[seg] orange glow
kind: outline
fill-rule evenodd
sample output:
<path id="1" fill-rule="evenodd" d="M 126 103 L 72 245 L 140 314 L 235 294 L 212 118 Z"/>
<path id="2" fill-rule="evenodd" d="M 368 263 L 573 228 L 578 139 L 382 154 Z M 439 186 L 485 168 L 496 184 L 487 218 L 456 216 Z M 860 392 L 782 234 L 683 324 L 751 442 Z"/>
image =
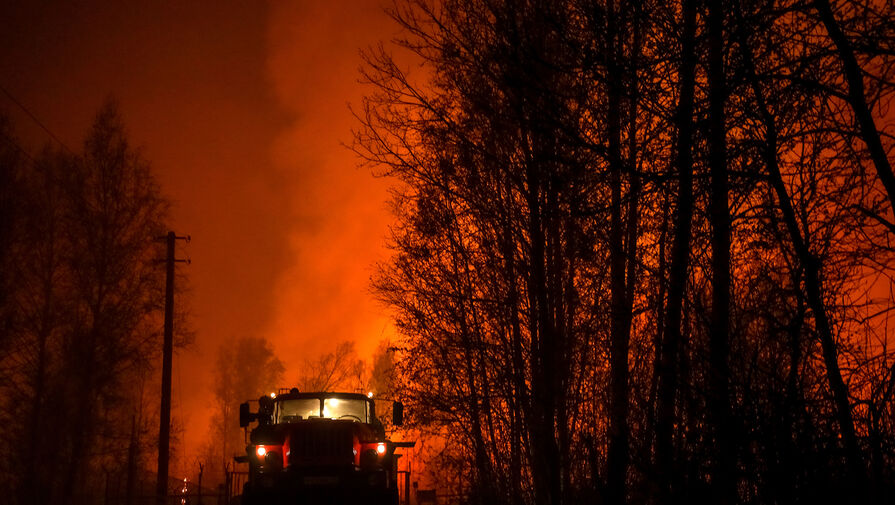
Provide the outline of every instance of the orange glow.
<path id="1" fill-rule="evenodd" d="M 353 119 L 346 104 L 358 104 L 365 88 L 358 83 L 359 50 L 393 38 L 395 27 L 382 10 L 390 0 L 331 2 L 316 1 L 220 4 L 216 2 L 154 3 L 135 9 L 125 3 L 90 1 L 81 7 L 45 9 L 36 4 L 0 8 L 0 17 L 6 20 L 0 48 L 0 74 L 6 76 L 3 85 L 69 146 L 77 149 L 101 102 L 110 94 L 118 99 L 130 138 L 152 164 L 163 191 L 174 201 L 169 218 L 173 228 L 195 239 L 181 252 L 193 262 L 180 270 L 188 279 L 189 290 L 176 301 L 189 311 L 189 326 L 196 343 L 175 356 L 173 383 L 175 429 L 182 428 L 180 461 L 172 461 L 172 472 L 192 473 L 211 419 L 215 354 L 220 342 L 246 335 L 267 337 L 287 367 L 281 384 L 294 384 L 300 358 L 328 352 L 340 341 L 355 341 L 359 357 L 368 360 L 380 340 L 394 335 L 387 316 L 370 293 L 368 282 L 375 262 L 386 258 L 383 241 L 390 218 L 386 205 L 388 180 L 375 179 L 342 144 L 350 142 Z M 6 102 L 0 102 L 0 109 L 7 110 L 25 143 L 39 145 L 49 138 Z"/>
<path id="2" fill-rule="evenodd" d="M 73 7 L 59 3 L 49 10 L 39 2 L 30 7 L 26 1 L 16 8 L 0 7 L 0 85 L 8 89 L 67 144 L 77 150 L 97 108 L 108 94 L 118 99 L 130 140 L 152 165 L 164 195 L 171 197 L 170 226 L 179 233 L 196 239 L 177 251 L 193 263 L 178 268 L 185 281 L 175 304 L 183 311 L 185 324 L 176 323 L 176 339 L 186 341 L 194 336 L 195 343 L 178 347 L 174 362 L 172 459 L 169 473 L 196 475 L 196 465 L 202 458 L 224 461 L 227 466 L 236 452 L 242 464 L 247 460 L 255 464 L 259 462 L 251 457 L 252 452 L 263 462 L 277 467 L 281 458 L 285 469 L 290 455 L 290 438 L 285 439 L 284 445 L 250 445 L 241 437 L 233 442 L 209 429 L 210 422 L 228 422 L 232 432 L 236 430 L 236 415 L 213 416 L 215 391 L 233 391 L 214 383 L 215 353 L 220 345 L 247 336 L 268 339 L 276 356 L 286 368 L 276 386 L 300 385 L 298 381 L 309 359 L 334 350 L 342 342 L 354 342 L 357 356 L 368 364 L 378 344 L 384 340 L 398 340 L 388 312 L 376 301 L 369 285 L 377 263 L 387 261 L 390 253 L 385 246 L 388 225 L 395 222 L 387 209 L 388 188 L 395 183 L 392 179 L 373 178 L 368 167 L 360 167 L 358 158 L 344 144 L 351 144 L 353 128 L 359 127 L 347 106 L 349 103 L 360 113 L 361 97 L 372 89 L 358 82 L 358 70 L 363 64 L 359 52 L 384 42 L 386 51 L 396 51 L 395 63 L 409 74 L 410 81 L 417 77 L 413 72 L 423 72 L 387 42 L 399 37 L 399 27 L 382 10 L 393 6 L 393 0 L 353 0 L 348 2 L 333 2 L 329 0 L 287 0 L 282 2 L 149 2 L 137 9 L 127 2 L 109 2 L 108 0 L 86 0 Z M 566 303 L 562 292 L 569 290 L 577 299 L 578 277 L 568 276 L 570 290 L 556 281 L 556 291 L 525 268 L 541 270 L 544 254 L 534 255 L 539 229 L 532 224 L 538 206 L 539 186 L 526 176 L 525 183 L 535 201 L 520 212 L 506 213 L 505 228 L 493 228 L 500 234 L 515 237 L 516 217 L 529 215 L 529 228 L 520 228 L 518 272 L 523 282 L 516 289 L 516 238 L 506 240 L 507 285 L 496 282 L 492 291 L 499 296 L 479 297 L 475 289 L 460 291 L 457 311 L 465 325 L 460 327 L 466 354 L 475 350 L 489 358 L 481 360 L 482 367 L 465 367 L 471 394 L 482 384 L 483 416 L 498 412 L 498 426 L 509 426 L 503 431 L 494 429 L 489 416 L 486 447 L 496 448 L 494 460 L 500 461 L 503 437 L 533 445 L 538 450 L 510 454 L 515 457 L 513 473 L 524 477 L 535 476 L 519 469 L 537 458 L 542 449 L 552 444 L 551 437 L 557 432 L 532 430 L 551 444 L 542 445 L 538 437 L 526 438 L 526 429 L 541 428 L 549 420 L 549 428 L 568 419 L 585 421 L 569 423 L 570 427 L 585 426 L 591 439 L 571 437 L 568 445 L 574 451 L 578 446 L 601 454 L 596 444 L 606 432 L 611 446 L 614 440 L 614 430 L 605 425 L 601 404 L 605 355 L 600 325 L 604 315 L 614 322 L 619 321 L 615 305 L 610 312 L 601 315 L 599 310 L 590 310 L 590 302 Z M 640 371 L 659 374 L 654 384 L 677 384 L 677 368 L 658 360 L 655 368 L 643 360 L 644 355 L 648 360 L 653 346 L 659 350 L 676 348 L 664 344 L 660 327 L 665 321 L 648 310 L 636 311 L 627 323 L 632 344 L 625 344 L 631 365 L 631 419 L 619 418 L 625 430 L 637 435 L 640 425 L 635 416 L 645 412 L 650 415 L 663 409 L 644 409 L 634 403 L 644 401 L 637 394 L 647 389 Z M 364 435 L 365 439 L 354 439 L 352 452 L 357 466 L 364 455 L 364 464 L 382 465 L 398 459 L 392 457 L 395 453 L 408 455 L 398 463 L 423 475 L 428 461 L 437 461 L 441 450 L 468 447 L 450 437 L 446 427 L 436 434 L 420 433 L 419 438 L 432 437 L 435 440 L 411 453 L 410 448 L 396 446 L 396 441 L 413 439 L 409 430 L 393 435 L 391 426 L 387 444 L 382 436 Z M 581 360 L 588 360 L 588 366 L 583 368 L 595 374 L 570 375 L 595 400 L 570 403 L 581 406 L 581 415 L 561 416 L 567 403 L 559 402 L 541 416 L 537 408 L 531 418 L 514 414 L 522 409 L 515 406 L 539 402 L 542 391 L 571 383 L 556 371 L 565 372 L 571 368 L 558 366 L 552 359 L 561 356 L 560 364 L 577 363 L 578 355 L 565 360 L 565 343 L 582 333 L 587 338 L 581 341 Z M 651 225 L 657 213 L 674 208 L 668 203 L 662 208 L 645 197 L 640 209 L 637 198 L 630 209 L 643 213 L 636 218 L 642 219 L 645 229 L 642 234 L 626 235 L 625 242 L 641 251 L 637 254 L 646 279 L 654 272 L 664 274 L 670 249 L 662 249 L 662 255 L 652 246 L 668 239 L 668 228 Z M 779 271 L 758 262 L 741 261 L 745 267 L 738 266 L 737 258 L 766 254 L 769 246 L 734 239 L 731 249 L 733 279 L 761 278 L 763 283 L 771 284 L 774 275 L 780 275 L 786 282 L 793 282 L 793 293 L 798 294 L 800 280 L 788 281 L 789 258 L 781 256 Z M 866 290 L 857 299 L 833 301 L 842 307 L 861 306 L 865 296 L 868 300 L 893 298 L 890 268 L 877 279 L 876 265 L 869 268 L 865 279 L 856 282 L 866 284 Z M 490 314 L 509 313 L 518 341 L 528 339 L 532 348 L 518 357 L 490 352 L 492 339 L 510 339 L 506 318 L 497 315 L 499 324 L 488 324 Z M 8 111 L 25 145 L 37 147 L 49 138 L 0 96 L 0 114 Z M 566 243 L 582 246 L 583 255 L 600 254 L 602 246 L 592 246 L 591 241 L 602 244 L 601 228 L 582 228 L 585 240 L 573 242 L 568 237 L 576 237 L 576 228 L 557 227 L 557 239 L 549 239 L 558 246 Z M 425 404 L 415 412 L 413 403 L 419 397 L 397 398 L 386 383 L 369 381 L 357 387 L 361 397 L 366 388 L 374 389 L 377 396 L 408 402 L 409 420 L 432 419 Z M 711 281 L 710 272 L 695 260 L 679 286 L 693 284 L 693 301 L 708 293 Z M 665 278 L 656 277 L 661 290 L 657 297 L 650 287 L 625 296 L 634 302 L 635 307 L 657 307 L 664 318 Z M 516 392 L 516 396 L 491 384 L 505 379 L 501 368 L 491 371 L 491 357 L 511 357 L 519 381 L 506 390 Z M 505 120 L 512 131 L 526 132 L 513 123 L 514 107 L 504 107 L 503 99 L 496 100 L 492 113 L 509 114 L 506 118 L 484 114 L 470 122 L 476 129 L 492 124 L 478 119 L 499 119 L 502 125 Z M 141 408 L 139 415 L 156 416 L 158 388 L 154 382 L 159 374 L 154 370 L 152 376 L 133 383 L 146 393 L 148 408 Z M 268 422 L 269 410 L 254 408 L 260 403 L 262 407 L 272 404 L 265 397 L 267 385 L 252 386 L 253 413 L 249 416 L 258 426 Z M 647 69 L 643 72 L 645 90 L 679 80 L 675 70 Z M 464 319 L 468 308 L 483 304 L 486 324 L 476 326 L 488 330 L 467 332 Z M 876 395 L 872 380 L 854 380 L 855 385 L 847 384 L 854 399 Z M 758 192 L 750 193 L 755 200 L 736 200 L 741 207 L 765 210 L 769 208 L 767 194 Z M 506 52 L 500 47 L 506 34 L 496 33 L 493 55 L 501 58 L 513 57 L 507 63 L 515 60 L 516 50 L 510 46 Z M 799 163 L 789 139 L 780 145 L 780 160 L 783 165 Z M 546 299 L 562 302 L 562 310 L 557 309 L 556 314 L 568 312 L 568 318 L 549 313 L 535 295 L 546 295 Z M 512 65 L 494 74 L 507 82 L 525 81 Z M 731 130 L 730 161 L 751 156 L 736 154 L 742 139 L 736 131 Z M 653 438 L 646 439 L 643 454 L 632 450 L 630 462 L 626 459 L 621 474 L 626 470 L 625 464 L 633 466 L 641 456 L 649 456 Z M 565 113 L 542 124 L 550 125 L 553 119 L 576 120 L 578 111 L 592 108 L 598 112 L 602 106 L 599 99 L 567 116 Z M 288 416 L 308 423 L 321 423 L 316 408 L 302 409 L 302 416 Z M 841 331 L 844 346 L 851 319 L 860 320 L 860 310 L 841 316 L 846 322 L 834 321 L 845 329 Z M 890 338 L 885 327 L 877 344 L 856 345 L 859 350 L 875 345 L 881 355 L 887 348 Z M 478 416 L 480 403 L 478 394 L 456 395 L 462 399 L 471 398 L 475 409 L 457 411 L 470 417 Z M 822 311 L 813 309 L 808 313 L 797 296 L 801 311 L 798 318 L 793 318 L 801 332 L 802 319 L 808 315 L 816 321 Z M 804 173 L 783 174 L 785 186 L 800 189 Z M 790 369 L 801 359 L 800 333 L 787 329 L 799 354 L 789 362 Z M 855 416 L 873 419 L 872 403 L 856 404 Z M 745 105 L 754 99 L 730 90 L 731 111 L 736 111 L 741 97 Z M 895 108 L 887 108 L 886 126 L 879 127 L 890 134 L 895 124 Z M 737 212 L 735 215 L 743 223 L 761 222 L 756 217 L 764 218 L 764 215 Z M 436 487 L 439 477 L 437 463 L 431 463 L 431 483 L 420 477 L 425 486 Z M 145 418 L 131 419 L 131 433 L 141 433 L 143 424 L 153 425 Z M 697 87 L 697 102 L 699 102 L 692 116 L 701 117 L 705 92 Z M 661 110 L 673 105 L 675 90 L 645 110 L 661 103 Z M 468 345 L 466 335 L 475 332 L 483 334 L 482 345 Z M 444 55 L 465 49 L 444 38 Z M 567 268 L 545 269 L 549 279 L 560 279 Z M 583 318 L 587 322 L 580 331 L 576 316 L 579 306 L 589 309 Z M 804 219 L 804 233 L 812 233 L 821 220 Z M 633 113 L 633 131 L 639 131 L 638 107 L 621 107 Z M 648 393 L 651 398 L 670 398 L 672 419 L 675 413 L 674 407 L 677 396 Z M 744 132 L 751 134 L 753 126 L 750 113 L 742 116 Z M 697 80 L 701 86 L 704 72 L 712 63 L 698 63 Z M 697 368 L 693 385 L 704 379 L 709 384 L 716 376 L 700 374 Z M 707 396 L 707 403 L 726 403 L 727 395 Z M 639 337 L 654 329 L 660 339 L 639 341 Z M 541 167 L 540 158 L 523 158 L 526 166 Z M 525 127 L 542 123 L 528 121 L 527 106 L 521 108 Z M 515 202 L 513 183 L 508 183 L 507 202 Z M 669 133 L 656 126 L 660 147 Z M 850 415 L 851 407 L 846 393 L 841 411 Z M 638 76 L 638 58 L 631 58 L 632 76 Z M 726 412 L 715 420 L 707 414 L 709 421 L 719 420 L 718 427 L 725 427 Z M 438 368 L 450 360 L 432 361 L 435 372 L 450 368 Z M 469 114 L 478 114 L 479 101 L 470 102 Z M 532 73 L 531 86 L 539 85 L 540 71 Z M 842 235 L 820 233 L 834 241 L 844 241 Z M 700 124 L 691 138 L 702 139 L 703 128 Z M 670 73 L 651 82 L 650 72 Z M 645 164 L 654 156 L 644 143 Z M 512 297 L 501 297 L 502 290 L 512 285 Z M 849 365 L 851 353 L 842 355 L 843 368 Z M 739 391 L 740 384 L 731 383 L 731 398 Z M 623 412 L 612 405 L 623 405 L 614 401 L 609 402 L 610 412 Z M 870 439 L 872 434 L 858 428 L 860 438 Z M 789 14 L 799 19 L 805 14 L 797 8 Z M 467 114 L 466 105 L 460 102 L 457 114 Z M 668 371 L 675 381 L 667 381 L 659 372 Z M 812 346 L 804 357 L 806 362 L 814 358 Z M 701 429 L 700 416 L 693 417 L 693 426 Z M 815 376 L 807 376 L 806 384 L 816 385 Z M 495 17 L 495 29 L 503 26 L 502 18 Z M 845 181 L 827 180 L 833 186 L 845 185 Z M 837 189 L 824 188 L 820 193 L 836 194 Z M 565 212 L 546 214 L 545 222 Z M 527 92 L 519 95 L 519 103 L 526 104 Z M 644 61 L 653 61 L 651 45 Z M 673 7 L 664 12 L 673 18 L 677 13 Z M 609 157 L 609 166 L 616 170 L 614 155 Z M 791 132 L 781 131 L 781 137 L 795 138 Z M 483 58 L 483 69 L 490 69 L 491 62 Z M 629 149 L 634 150 L 638 139 L 632 137 Z M 704 251 L 693 244 L 694 257 Z M 450 341 L 451 327 L 434 335 L 447 334 Z M 633 180 L 635 162 L 626 176 Z M 759 95 L 762 84 L 756 85 L 752 95 Z M 694 331 L 694 342 L 703 336 L 699 330 Z M 610 356 L 619 357 L 617 347 L 612 347 Z M 794 390 L 800 392 L 801 384 L 792 380 Z M 282 410 L 276 411 L 282 422 L 287 422 Z M 675 61 L 664 57 L 664 51 L 658 51 L 662 58 L 656 61 Z M 653 173 L 646 171 L 644 179 L 648 184 Z M 687 426 L 674 424 L 675 434 Z M 809 267 L 816 258 L 804 256 Z M 494 81 L 495 92 L 500 90 L 501 81 Z M 551 345 L 559 351 L 555 354 L 540 352 L 551 350 Z M 515 416 L 500 416 L 502 408 Z M 278 439 L 254 438 L 278 444 Z M 502 95 L 510 97 L 509 102 L 516 102 L 514 93 Z M 625 220 L 631 222 L 634 213 L 627 212 Z M 579 269 L 568 266 L 568 272 L 574 275 Z M 698 156 L 703 148 L 702 144 L 693 149 Z M 461 229 L 472 221 L 459 220 Z M 739 16 L 731 16 L 730 23 L 737 24 Z M 766 351 L 764 347 L 756 348 L 756 356 Z M 600 115 L 593 126 L 602 128 Z M 716 435 L 720 441 L 725 430 L 719 429 Z M 548 454 L 559 452 L 561 457 L 570 454 L 561 451 L 548 451 Z M 439 380 L 439 388 L 429 390 L 440 394 L 442 381 Z M 476 228 L 482 234 L 492 232 L 485 228 Z M 593 275 L 595 287 L 602 277 Z M 544 76 L 553 74 L 548 64 Z M 539 388 L 539 381 L 549 385 L 549 388 Z M 724 353 L 739 351 L 735 345 Z M 694 197 L 700 212 L 702 201 Z M 581 276 L 592 273 L 582 267 Z M 777 335 L 775 325 L 767 333 Z M 659 196 L 666 190 L 656 185 Z M 556 375 L 560 380 L 543 382 Z M 822 184 L 810 183 L 815 191 Z M 730 124 L 740 124 L 737 115 Z M 567 71 L 556 71 L 564 79 Z M 435 310 L 423 312 L 437 314 L 445 312 Z M 806 193 L 805 199 L 813 198 L 814 193 Z M 470 61 L 478 63 L 477 52 Z M 748 49 L 747 39 L 739 44 Z M 610 365 L 611 370 L 628 370 Z M 740 49 L 735 43 L 731 47 L 734 52 Z M 599 296 L 593 307 L 600 308 Z M 147 361 L 157 360 L 158 356 L 147 357 Z M 216 475 L 223 474 L 223 469 L 215 469 Z M 389 410 L 380 408 L 380 417 Z M 529 150 L 527 138 L 520 136 Z M 151 459 L 150 454 L 143 454 L 142 459 Z M 673 326 L 676 335 L 680 321 Z M 835 352 L 830 354 L 834 368 Z M 686 391 L 683 380 L 679 391 Z M 439 155 L 435 160 L 452 157 Z M 533 317 L 540 311 L 544 318 Z M 621 44 L 623 54 L 628 43 Z M 519 55 L 527 55 L 527 46 Z M 694 229 L 694 235 L 706 229 Z M 560 322 L 551 325 L 551 317 Z M 508 365 L 510 361 L 492 361 Z M 250 368 L 250 374 L 262 368 Z M 699 14 L 700 27 L 705 22 Z M 492 53 L 490 45 L 484 56 Z M 755 184 L 765 184 L 757 177 Z M 468 311 L 478 318 L 478 311 Z M 888 314 L 878 319 L 888 321 Z M 694 218 L 702 224 L 712 223 Z M 860 470 L 864 462 L 853 467 Z M 624 479 L 607 480 L 624 483 Z M 373 398 L 373 391 L 367 393 L 368 398 Z M 560 256 L 563 249 L 554 248 Z M 510 419 L 509 425 L 499 419 Z M 269 393 L 270 398 L 277 398 L 275 393 Z M 455 169 L 452 162 L 445 167 Z M 617 326 L 610 326 L 611 335 Z M 633 104 L 627 94 L 625 101 Z M 428 327 L 420 325 L 425 334 Z M 627 391 L 623 400 L 629 402 Z M 582 170 L 592 170 L 582 164 Z M 481 207 L 491 213 L 491 207 Z M 744 235 L 749 233 L 744 223 Z M 554 48 L 553 42 L 544 47 Z M 329 401 L 334 407 L 338 400 Z M 699 166 L 704 162 L 696 157 Z M 780 352 L 772 348 L 766 352 Z M 322 412 L 326 418 L 330 410 Z M 605 58 L 615 63 L 614 57 Z M 681 409 L 681 415 L 690 411 Z"/>

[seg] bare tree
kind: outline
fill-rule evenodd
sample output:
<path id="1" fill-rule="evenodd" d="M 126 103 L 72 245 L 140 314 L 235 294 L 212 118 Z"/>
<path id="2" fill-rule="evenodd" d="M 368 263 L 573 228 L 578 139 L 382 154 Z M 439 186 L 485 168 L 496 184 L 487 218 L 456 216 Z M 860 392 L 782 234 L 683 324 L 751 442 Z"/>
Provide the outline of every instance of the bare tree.
<path id="1" fill-rule="evenodd" d="M 323 391 L 354 390 L 363 389 L 365 384 L 365 363 L 356 355 L 353 341 L 346 341 L 337 345 L 334 351 L 320 355 L 316 358 L 305 358 L 301 369 L 302 373 L 298 380 L 297 385 L 300 390 L 307 391 Z"/>
<path id="2" fill-rule="evenodd" d="M 659 362 L 657 373 L 659 377 L 659 391 L 657 397 L 656 454 L 660 502 L 667 503 L 674 499 L 676 469 L 673 454 L 673 430 L 678 383 L 678 357 L 682 350 L 681 339 L 681 330 L 683 306 L 688 280 L 688 267 L 690 252 L 691 221 L 693 210 L 693 159 L 692 152 L 696 54 L 695 43 L 696 21 L 696 4 L 690 0 L 684 0 L 682 4 L 682 28 L 679 79 L 679 102 L 677 106 L 676 127 L 677 136 L 674 172 L 677 178 L 676 218 L 671 256 L 669 287 Z"/>
<path id="3" fill-rule="evenodd" d="M 355 151 L 395 181 L 393 256 L 373 281 L 377 292 L 394 311 L 399 333 L 399 389 L 413 406 L 415 425 L 465 443 L 438 456 L 470 501 L 553 504 L 593 500 L 620 503 L 720 502 L 776 503 L 836 496 L 862 498 L 861 480 L 873 474 L 876 490 L 886 486 L 884 429 L 892 397 L 892 356 L 885 341 L 892 294 L 872 300 L 865 288 L 891 279 L 890 226 L 864 165 L 867 152 L 850 142 L 861 134 L 846 113 L 835 71 L 837 54 L 818 33 L 814 10 L 799 2 L 659 2 L 518 0 L 489 2 L 403 2 L 392 12 L 405 33 L 400 42 L 422 62 L 423 77 L 409 75 L 383 49 L 369 54 L 365 76 L 373 88 L 360 112 Z M 885 48 L 874 49 L 867 41 L 886 40 L 883 7 L 866 8 L 875 21 L 860 22 L 854 2 L 846 2 L 847 38 L 873 57 L 866 101 L 875 112 L 891 93 Z"/>
<path id="4" fill-rule="evenodd" d="M 275 392 L 281 380 L 284 366 L 280 359 L 275 355 L 268 341 L 261 337 L 242 337 L 222 343 L 217 352 L 214 376 L 214 412 L 209 431 L 210 435 L 209 448 L 206 452 L 206 462 L 209 475 L 223 475 L 224 469 L 232 462 L 232 458 L 241 454 L 245 448 L 241 430 L 239 426 L 238 407 L 244 401 L 257 400 L 260 396 Z"/>
<path id="5" fill-rule="evenodd" d="M 113 472 L 126 461 L 126 451 L 118 450 L 129 430 L 121 426 L 120 419 L 141 408 L 146 400 L 132 384 L 141 382 L 153 365 L 150 351 L 156 342 L 162 278 L 155 262 L 158 252 L 155 238 L 161 233 L 167 205 L 146 161 L 128 143 L 122 122 L 113 102 L 102 107 L 79 156 L 48 147 L 33 156 L 18 147 L 24 159 L 16 174 L 15 214 L 11 216 L 8 247 L 1 252 L 15 283 L 3 295 L 5 335 L 13 339 L 13 352 L 0 356 L 0 363 L 11 379 L 2 384 L 4 407 L 11 415 L 3 438 L 16 465 L 10 476 L 13 499 L 21 503 L 49 503 L 63 499 L 75 504 L 90 502 L 104 483 L 97 469 Z"/>

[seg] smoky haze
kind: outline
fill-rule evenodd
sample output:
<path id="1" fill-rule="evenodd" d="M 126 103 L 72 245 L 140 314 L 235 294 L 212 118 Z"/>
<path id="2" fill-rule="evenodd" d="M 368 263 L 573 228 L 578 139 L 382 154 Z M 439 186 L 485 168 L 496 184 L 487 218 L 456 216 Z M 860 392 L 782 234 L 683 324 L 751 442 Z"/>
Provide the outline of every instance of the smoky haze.
<path id="1" fill-rule="evenodd" d="M 361 49 L 390 38 L 395 29 L 377 1 L 327 2 L 127 2 L 89 1 L 81 2 L 5 2 L 0 9 L 0 83 L 64 142 L 77 148 L 99 105 L 111 94 L 119 103 L 131 140 L 151 162 L 164 191 L 174 202 L 169 222 L 179 234 L 192 234 L 192 243 L 179 250 L 193 262 L 186 268 L 190 289 L 179 303 L 188 304 L 195 343 L 175 356 L 173 417 L 185 426 L 183 461 L 189 461 L 204 439 L 211 410 L 211 380 L 215 353 L 221 342 L 242 336 L 266 336 L 286 366 L 284 380 L 293 381 L 298 373 L 289 363 L 300 363 L 304 357 L 330 351 L 341 341 L 354 340 L 359 354 L 365 360 L 391 331 L 385 315 L 368 290 L 372 264 L 383 258 L 388 219 L 386 181 L 374 178 L 341 143 L 350 141 L 352 120 L 347 103 L 358 103 L 364 87 L 357 83 Z M 0 106 L 12 119 L 23 142 L 35 147 L 51 140 L 3 95 Z"/>

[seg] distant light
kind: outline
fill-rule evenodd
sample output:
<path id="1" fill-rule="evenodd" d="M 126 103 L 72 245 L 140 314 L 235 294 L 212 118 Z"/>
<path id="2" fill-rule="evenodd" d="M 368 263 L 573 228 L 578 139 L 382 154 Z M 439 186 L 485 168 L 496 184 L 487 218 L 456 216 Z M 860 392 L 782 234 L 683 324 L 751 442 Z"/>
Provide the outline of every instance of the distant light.
<path id="1" fill-rule="evenodd" d="M 267 451 L 265 447 L 263 446 L 258 446 L 256 450 L 256 455 L 257 453 L 258 457 L 263 457 L 266 455 Z"/>
<path id="2" fill-rule="evenodd" d="M 276 398 L 276 394 L 275 392 L 271 392 L 270 395 L 271 399 Z"/>
<path id="3" fill-rule="evenodd" d="M 377 444 L 376 450 L 379 455 L 383 455 L 386 451 L 386 444 L 381 442 Z"/>
<path id="4" fill-rule="evenodd" d="M 367 397 L 372 399 L 373 397 L 373 392 L 371 391 L 367 393 Z"/>

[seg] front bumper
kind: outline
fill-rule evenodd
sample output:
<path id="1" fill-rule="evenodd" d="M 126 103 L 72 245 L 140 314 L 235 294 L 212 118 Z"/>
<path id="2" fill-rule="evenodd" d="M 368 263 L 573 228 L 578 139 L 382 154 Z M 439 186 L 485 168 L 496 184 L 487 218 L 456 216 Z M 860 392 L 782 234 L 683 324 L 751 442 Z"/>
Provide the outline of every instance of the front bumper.
<path id="1" fill-rule="evenodd" d="M 260 473 L 253 475 L 244 487 L 242 503 L 250 505 L 263 503 L 267 504 L 342 503 L 360 498 L 386 497 L 395 493 L 395 483 L 390 481 L 388 472 L 384 469 L 360 470 L 353 468 L 339 468 L 290 469 L 274 473 Z"/>

